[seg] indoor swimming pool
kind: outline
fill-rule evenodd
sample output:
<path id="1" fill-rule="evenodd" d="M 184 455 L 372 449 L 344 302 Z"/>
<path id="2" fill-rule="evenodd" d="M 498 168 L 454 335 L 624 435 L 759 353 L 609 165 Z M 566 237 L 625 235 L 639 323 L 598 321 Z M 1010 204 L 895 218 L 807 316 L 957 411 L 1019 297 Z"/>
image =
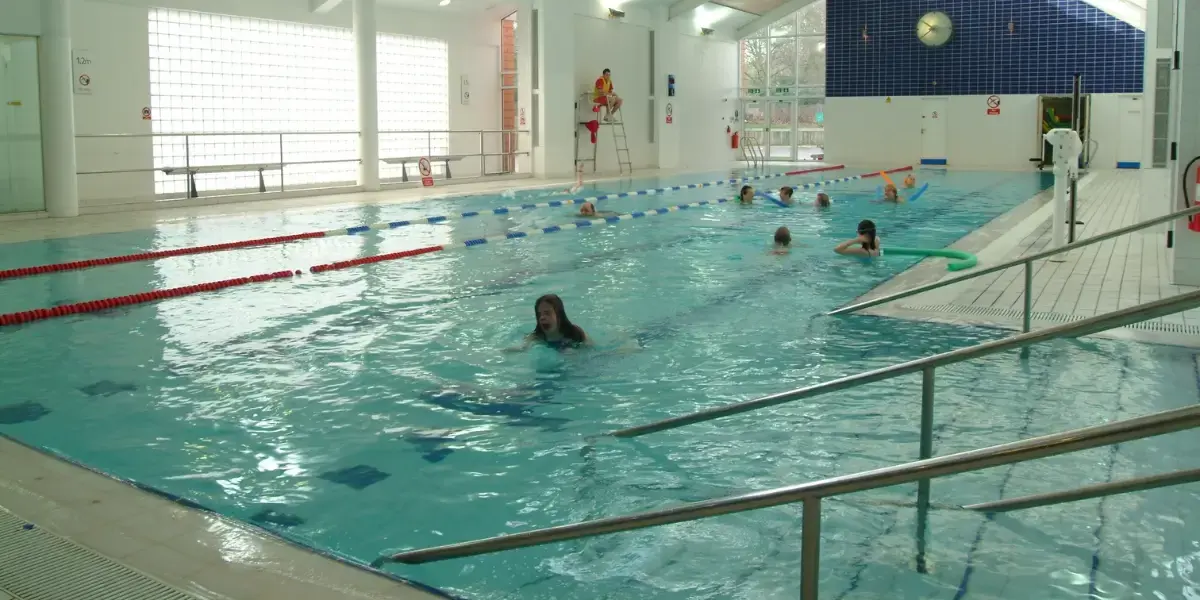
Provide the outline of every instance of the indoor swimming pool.
<path id="1" fill-rule="evenodd" d="M 647 218 L 451 250 L 324 273 L 309 274 L 309 266 L 572 223 L 576 206 L 537 208 L 266 247 L 192 255 L 0 281 L 0 314 L 283 270 L 302 270 L 293 278 L 0 329 L 0 433 L 365 565 L 387 553 L 668 506 L 907 462 L 917 457 L 920 377 L 907 377 L 631 440 L 592 438 L 603 432 L 814 383 L 1005 336 L 1004 331 L 858 316 L 823 316 L 918 262 L 905 255 L 866 261 L 831 252 L 864 219 L 875 220 L 884 245 L 940 249 L 1028 200 L 1052 183 L 1044 174 L 919 170 L 915 175 L 930 188 L 917 202 L 897 206 L 874 203 L 878 177 L 828 185 L 832 209 L 814 210 L 812 188 L 799 193 L 800 206 L 711 204 Z M 915 485 L 892 488 L 824 502 L 821 598 L 1200 598 L 1200 526 L 1194 520 L 1197 491 L 1184 486 L 987 517 L 949 507 L 1191 467 L 1200 439 L 1188 432 L 934 481 L 928 575 L 914 571 Z M 549 546 L 418 566 L 389 565 L 386 570 L 468 599 L 773 599 L 799 596 L 800 506 L 794 505 Z M 1062 340 L 1033 347 L 1028 361 L 1012 352 L 938 370 L 935 454 L 961 451 L 1196 403 L 1199 370 L 1192 350 L 1105 340 Z M 511 206 L 569 197 L 528 189 L 509 194 L 184 220 L 141 231 L 0 245 L 0 270 Z M 547 292 L 562 296 L 571 319 L 595 339 L 593 349 L 511 351 L 534 326 L 534 300 Z M 621 213 L 733 197 L 738 184 L 601 200 L 596 208 Z M 665 187 L 729 177 L 729 172 L 599 183 L 583 195 Z M 857 169 L 762 180 L 762 189 L 857 175 Z M 773 232 L 789 226 L 795 245 L 788 255 L 769 254 Z"/>

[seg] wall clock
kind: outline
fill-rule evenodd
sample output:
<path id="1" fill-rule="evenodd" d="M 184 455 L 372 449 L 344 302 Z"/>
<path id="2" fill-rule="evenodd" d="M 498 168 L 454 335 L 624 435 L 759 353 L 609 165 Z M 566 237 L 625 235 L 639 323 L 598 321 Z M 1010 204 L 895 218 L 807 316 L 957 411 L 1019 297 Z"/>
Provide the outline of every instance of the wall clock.
<path id="1" fill-rule="evenodd" d="M 935 11 L 923 15 L 917 23 L 916 32 L 918 39 L 928 47 L 939 47 L 944 45 L 951 39 L 953 32 L 953 25 L 951 19 L 945 12 Z"/>

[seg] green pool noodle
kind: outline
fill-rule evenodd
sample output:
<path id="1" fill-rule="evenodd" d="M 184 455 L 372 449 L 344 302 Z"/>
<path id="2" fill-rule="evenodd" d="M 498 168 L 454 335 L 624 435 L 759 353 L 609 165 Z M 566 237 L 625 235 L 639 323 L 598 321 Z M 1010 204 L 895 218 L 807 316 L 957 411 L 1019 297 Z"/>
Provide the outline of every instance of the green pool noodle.
<path id="1" fill-rule="evenodd" d="M 894 247 L 886 247 L 883 251 L 884 255 L 936 257 L 955 259 L 947 263 L 947 270 L 952 271 L 959 271 L 975 267 L 978 261 L 975 255 L 962 251 L 951 249 L 929 249 Z"/>

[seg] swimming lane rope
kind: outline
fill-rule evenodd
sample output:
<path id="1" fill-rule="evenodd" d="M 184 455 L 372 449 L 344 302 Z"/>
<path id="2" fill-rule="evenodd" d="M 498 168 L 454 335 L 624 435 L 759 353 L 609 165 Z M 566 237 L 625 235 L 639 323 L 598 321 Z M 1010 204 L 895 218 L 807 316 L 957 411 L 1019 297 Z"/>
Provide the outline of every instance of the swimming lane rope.
<path id="1" fill-rule="evenodd" d="M 0 280 L 89 268 L 93 267 L 255 247 L 260 247 L 303 240 L 362 233 L 373 230 L 384 230 L 419 224 L 431 224 L 489 214 L 504 214 L 526 210 L 573 205 L 610 199 L 647 195 L 689 189 L 696 189 L 714 186 L 843 169 L 845 165 L 834 165 L 790 172 L 634 191 L 494 208 L 480 211 L 468 211 L 453 215 L 446 215 L 346 227 L 325 231 L 319 231 L 157 251 L 52 264 L 0 270 Z"/>
<path id="2" fill-rule="evenodd" d="M 577 220 L 567 224 L 509 232 L 505 234 L 471 239 L 451 245 L 437 245 L 351 260 L 312 266 L 308 271 L 315 273 L 349 268 L 412 257 L 446 250 L 471 248 L 498 242 L 610 224 L 655 216 L 703 206 L 727 203 L 732 199 L 723 198 L 715 200 L 707 200 L 601 218 Z M 162 290 L 158 290 L 123 296 L 0 315 L 0 326 L 17 325 L 71 315 L 89 313 L 190 295 L 254 283 L 259 283 L 292 277 L 303 272 L 287 270 L 278 272 Z"/>

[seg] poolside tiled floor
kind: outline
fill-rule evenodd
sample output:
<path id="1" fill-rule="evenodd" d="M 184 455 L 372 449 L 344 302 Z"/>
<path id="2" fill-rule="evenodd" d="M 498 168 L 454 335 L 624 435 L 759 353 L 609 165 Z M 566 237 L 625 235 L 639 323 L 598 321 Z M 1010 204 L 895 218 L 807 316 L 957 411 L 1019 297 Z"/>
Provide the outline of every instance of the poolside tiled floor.
<path id="1" fill-rule="evenodd" d="M 1152 228 L 1034 263 L 1033 286 L 1034 328 L 1062 323 L 1168 297 L 1198 289 L 1170 284 L 1165 233 L 1159 228 Z M 867 314 L 961 324 L 984 325 L 1015 329 L 1021 328 L 1025 274 L 1020 266 L 863 311 Z M 1090 174 L 1079 184 L 1080 204 L 1076 237 L 1087 238 L 1133 224 L 1139 221 L 1140 184 L 1137 171 L 1105 171 Z M 1047 193 L 1032 201 L 1038 205 L 1032 214 L 1005 231 L 991 231 L 991 239 L 981 248 L 967 248 L 978 255 L 981 268 L 1051 248 L 1052 207 Z M 1124 328 L 1105 333 L 1109 336 L 1155 343 L 1200 346 L 1200 308 L 1154 320 L 1148 327 Z M 864 296 L 864 300 L 965 273 L 946 274 L 942 261 L 926 261 Z M 993 223 L 979 232 L 988 235 L 988 228 L 1009 227 Z"/>
<path id="2" fill-rule="evenodd" d="M 356 567 L 339 563 L 216 515 L 188 508 L 0 438 L 0 464 L 5 465 L 0 480 L 0 507 L 27 521 L 203 600 L 325 600 L 335 598 L 366 600 L 415 600 L 439 597 Z M 0 599 L 6 598 L 4 581 L 0 579 Z"/>

